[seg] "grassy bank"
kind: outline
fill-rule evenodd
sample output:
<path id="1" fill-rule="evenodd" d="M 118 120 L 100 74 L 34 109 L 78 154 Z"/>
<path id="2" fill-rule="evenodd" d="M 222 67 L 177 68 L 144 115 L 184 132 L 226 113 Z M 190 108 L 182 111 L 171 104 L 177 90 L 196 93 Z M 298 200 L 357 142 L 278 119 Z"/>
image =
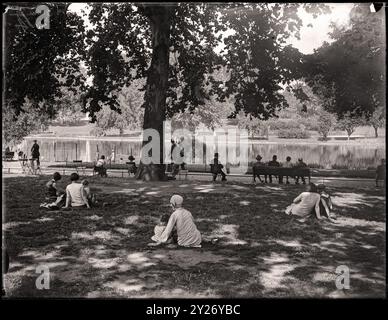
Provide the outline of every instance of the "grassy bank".
<path id="1" fill-rule="evenodd" d="M 360 185 L 344 185 L 331 187 L 339 224 L 311 220 L 304 224 L 290 220 L 281 212 L 301 190 L 302 186 L 251 186 L 235 183 L 213 185 L 205 182 L 144 183 L 126 179 L 107 179 L 91 178 L 92 188 L 106 205 L 90 210 L 55 212 L 42 211 L 37 208 L 43 196 L 41 191 L 48 177 L 5 178 L 5 234 L 11 260 L 10 272 L 5 276 L 7 292 L 9 296 L 114 297 L 358 297 L 385 296 L 385 200 L 383 191 Z M 153 233 L 153 228 L 162 213 L 169 211 L 168 200 L 176 192 L 185 197 L 185 207 L 191 211 L 205 241 L 215 238 L 220 240 L 215 244 L 206 241 L 202 249 L 173 249 L 166 247 L 152 249 L 147 246 Z M 335 271 L 338 265 L 347 265 L 351 272 L 350 290 L 337 290 L 335 286 Z M 36 267 L 41 264 L 47 265 L 51 271 L 50 290 L 35 289 Z"/>

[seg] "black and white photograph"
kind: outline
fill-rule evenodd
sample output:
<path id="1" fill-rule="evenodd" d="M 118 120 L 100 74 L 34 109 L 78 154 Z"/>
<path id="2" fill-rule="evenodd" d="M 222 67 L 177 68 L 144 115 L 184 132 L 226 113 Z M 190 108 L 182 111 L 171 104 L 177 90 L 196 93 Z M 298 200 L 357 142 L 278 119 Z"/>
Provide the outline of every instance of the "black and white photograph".
<path id="1" fill-rule="evenodd" d="M 3 5 L 2 164 L 2 300 L 27 299 L 114 299 L 213 300 L 205 305 L 194 303 L 186 309 L 173 304 L 167 308 L 151 302 L 142 311 L 144 316 L 166 315 L 171 318 L 185 318 L 185 314 L 238 315 L 244 312 L 237 299 L 386 299 L 386 3 L 172 2 L 10 2 Z M 219 298 L 237 302 L 217 304 Z"/>

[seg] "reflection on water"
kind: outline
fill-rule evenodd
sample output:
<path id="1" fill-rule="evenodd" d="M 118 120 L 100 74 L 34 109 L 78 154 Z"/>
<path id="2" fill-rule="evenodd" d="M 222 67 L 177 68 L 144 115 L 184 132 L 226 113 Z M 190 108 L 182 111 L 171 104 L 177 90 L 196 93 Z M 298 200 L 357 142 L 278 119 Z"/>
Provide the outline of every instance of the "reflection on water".
<path id="1" fill-rule="evenodd" d="M 367 144 L 353 145 L 346 144 L 340 145 L 326 144 L 294 144 L 292 145 L 273 143 L 274 144 L 268 143 L 250 144 L 248 149 L 249 161 L 254 161 L 257 154 L 261 155 L 264 161 L 269 161 L 276 153 L 280 162 L 284 162 L 287 156 L 291 156 L 293 162 L 302 157 L 307 164 L 318 165 L 323 168 L 331 168 L 334 166 L 352 168 L 360 168 L 376 167 L 379 163 L 381 158 L 385 158 L 385 150 L 384 146 L 371 146 Z M 92 139 L 88 140 L 78 140 L 73 138 L 65 139 L 36 138 L 40 146 L 41 160 L 50 162 L 79 160 L 88 161 L 95 161 L 98 155 L 104 155 L 109 158 L 115 149 L 115 162 L 126 162 L 130 153 L 135 157 L 137 162 L 140 159 L 141 141 L 133 141 L 119 140 L 105 141 Z M 29 152 L 33 142 L 33 138 L 27 138 L 24 143 L 22 149 Z M 227 153 L 230 154 L 235 151 L 236 145 L 227 145 Z M 205 155 L 203 163 L 208 162 L 213 154 Z M 227 163 L 226 159 L 222 159 L 222 162 Z M 214 152 L 213 148 L 210 153 Z"/>

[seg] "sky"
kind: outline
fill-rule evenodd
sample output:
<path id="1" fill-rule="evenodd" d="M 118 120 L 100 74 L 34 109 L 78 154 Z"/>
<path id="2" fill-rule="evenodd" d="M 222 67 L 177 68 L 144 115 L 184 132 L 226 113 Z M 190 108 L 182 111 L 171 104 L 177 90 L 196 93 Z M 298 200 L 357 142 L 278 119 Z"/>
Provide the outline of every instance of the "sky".
<path id="1" fill-rule="evenodd" d="M 330 3 L 331 10 L 331 14 L 321 15 L 315 19 L 309 14 L 301 10 L 299 14 L 303 21 L 303 26 L 300 31 L 300 40 L 295 38 L 290 41 L 291 44 L 301 52 L 305 54 L 313 53 L 313 50 L 318 48 L 322 45 L 324 41 L 331 42 L 331 40 L 328 35 L 330 31 L 329 27 L 331 22 L 338 24 L 346 24 L 349 20 L 349 13 L 353 6 L 353 3 Z M 314 27 L 307 27 L 310 22 Z"/>
<path id="2" fill-rule="evenodd" d="M 301 52 L 305 54 L 313 53 L 313 51 L 322 45 L 324 41 L 330 42 L 331 41 L 328 34 L 330 30 L 329 26 L 332 21 L 338 24 L 346 24 L 349 20 L 349 13 L 354 4 L 351 3 L 329 3 L 332 12 L 329 14 L 319 16 L 315 19 L 309 14 L 302 10 L 298 12 L 303 21 L 303 25 L 300 31 L 300 40 L 296 39 L 297 38 L 290 39 L 289 43 L 291 44 Z M 69 9 L 81 14 L 81 10 L 86 8 L 86 3 L 72 3 Z M 307 26 L 311 23 L 312 27 Z"/>

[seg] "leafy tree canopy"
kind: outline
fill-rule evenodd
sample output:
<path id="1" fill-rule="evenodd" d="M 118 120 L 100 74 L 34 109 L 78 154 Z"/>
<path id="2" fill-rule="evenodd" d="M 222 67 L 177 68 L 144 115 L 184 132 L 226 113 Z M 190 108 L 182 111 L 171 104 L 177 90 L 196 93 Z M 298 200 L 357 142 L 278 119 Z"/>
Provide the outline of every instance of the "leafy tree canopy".
<path id="1" fill-rule="evenodd" d="M 329 111 L 337 114 L 339 118 L 351 114 L 358 116 L 365 115 L 368 119 L 378 105 L 383 105 L 385 100 L 385 50 L 385 19 L 383 9 L 376 13 L 371 12 L 368 6 L 360 4 L 354 6 L 350 14 L 350 26 L 340 26 L 333 25 L 331 36 L 334 42 L 330 44 L 326 43 L 312 54 L 305 57 L 305 74 L 309 84 L 313 87 L 314 92 L 323 97 L 326 102 L 324 106 Z"/>

